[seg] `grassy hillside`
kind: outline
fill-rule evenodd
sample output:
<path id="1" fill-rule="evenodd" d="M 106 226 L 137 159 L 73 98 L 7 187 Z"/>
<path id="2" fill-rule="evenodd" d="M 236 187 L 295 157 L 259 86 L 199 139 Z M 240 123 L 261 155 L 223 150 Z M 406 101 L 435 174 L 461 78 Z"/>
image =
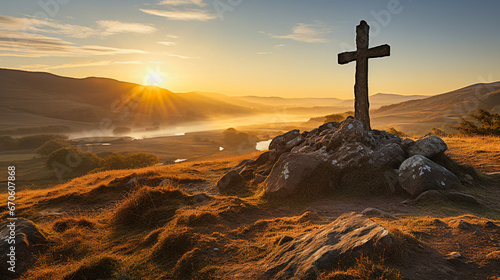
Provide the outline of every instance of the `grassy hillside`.
<path id="1" fill-rule="evenodd" d="M 482 227 L 489 222 L 500 225 L 500 191 L 493 177 L 459 191 L 474 195 L 484 206 L 479 207 L 466 204 L 447 203 L 426 205 L 404 205 L 400 203 L 404 198 L 397 195 L 378 197 L 333 196 L 312 200 L 267 201 L 258 194 L 259 190 L 240 196 L 220 196 L 214 185 L 220 177 L 245 158 L 256 158 L 261 153 L 130 170 L 108 171 L 79 177 L 67 183 L 44 189 L 24 190 L 18 193 L 17 216 L 32 219 L 48 238 L 49 244 L 36 263 L 21 279 L 93 279 L 99 275 L 108 275 L 112 278 L 131 279 L 258 279 L 265 268 L 265 257 L 278 249 L 280 239 L 286 235 L 294 238 L 321 225 L 329 223 L 343 213 L 375 207 L 393 214 L 395 218 L 372 218 L 395 234 L 409 240 L 418 240 L 442 255 L 458 250 L 468 258 L 468 265 L 461 272 L 465 279 L 490 279 L 499 272 L 496 264 L 500 259 L 499 230 Z M 351 275 L 351 279 L 373 279 L 381 271 L 398 271 L 392 263 L 361 259 L 355 267 L 340 271 L 326 272 L 320 279 L 336 279 L 335 275 Z M 456 149 L 456 145 L 446 139 L 450 147 L 449 155 L 481 167 L 472 151 L 484 150 L 499 155 L 495 145 L 482 145 L 493 141 L 487 138 L 465 139 L 460 145 L 464 148 L 468 146 L 466 154 Z M 481 233 L 461 231 L 458 226 L 462 220 L 481 228 Z M 449 225 L 443 228 L 436 219 Z M 5 218 L 6 212 L 3 208 L 0 217 Z M 6 194 L 2 193 L 0 199 L 6 200 Z"/>
<path id="2" fill-rule="evenodd" d="M 444 130 L 450 132 L 452 125 L 456 126 L 462 117 L 466 117 L 469 113 L 478 109 L 484 109 L 496 113 L 500 111 L 500 82 L 494 83 L 473 85 L 460 89 L 423 99 L 408 101 L 402 103 L 386 106 L 379 109 L 373 110 L 371 114 L 373 126 L 382 127 L 394 127 L 398 129 L 414 135 L 422 135 L 430 131 L 433 126 Z"/>

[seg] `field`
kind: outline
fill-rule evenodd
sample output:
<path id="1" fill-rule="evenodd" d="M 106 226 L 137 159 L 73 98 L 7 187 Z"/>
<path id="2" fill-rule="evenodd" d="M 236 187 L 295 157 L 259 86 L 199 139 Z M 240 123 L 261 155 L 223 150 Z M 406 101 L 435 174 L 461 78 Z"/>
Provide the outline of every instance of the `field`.
<path id="1" fill-rule="evenodd" d="M 484 177 L 472 187 L 461 189 L 463 193 L 474 195 L 481 203 L 481 207 L 455 203 L 429 204 L 402 204 L 404 197 L 396 195 L 373 197 L 360 197 L 340 195 L 311 200 L 300 199 L 280 201 L 268 201 L 257 193 L 235 196 L 221 196 L 215 187 L 216 180 L 245 158 L 257 158 L 261 151 L 249 154 L 233 155 L 217 159 L 197 160 L 182 163 L 131 170 L 116 170 L 87 175 L 53 187 L 26 189 L 18 193 L 17 216 L 32 220 L 47 237 L 49 244 L 32 268 L 20 279 L 95 279 L 107 275 L 114 279 L 259 279 L 266 267 L 266 256 L 277 250 L 280 239 L 285 235 L 293 238 L 334 220 L 343 213 L 363 211 L 366 207 L 373 207 L 391 213 L 391 217 L 374 217 L 373 220 L 387 228 L 392 234 L 420 242 L 443 255 L 459 250 L 467 259 L 467 265 L 457 269 L 465 279 L 498 279 L 500 255 L 500 231 L 486 227 L 488 221 L 500 226 L 499 177 Z M 476 154 L 499 155 L 495 139 L 483 137 L 479 138 L 446 138 L 449 148 L 448 155 L 461 162 L 468 163 L 485 172 L 498 171 L 494 161 L 477 161 Z M 321 279 L 340 279 L 332 275 L 352 275 L 351 279 L 370 279 L 382 273 L 391 279 L 402 279 L 398 274 L 411 272 L 387 262 L 360 259 L 356 266 L 341 271 L 325 272 Z M 464 232 L 459 226 L 464 220 L 478 229 Z M 1 194 L 0 199 L 6 201 L 6 194 Z M 448 225 L 442 227 L 436 219 Z M 3 220 L 7 213 L 3 211 L 1 215 Z"/>
<path id="2" fill-rule="evenodd" d="M 139 140 L 133 140 L 129 137 L 110 137 L 99 139 L 82 139 L 75 141 L 76 145 L 81 145 L 85 150 L 101 156 L 111 153 L 134 153 L 143 152 L 155 154 L 159 158 L 159 162 L 163 164 L 172 164 L 178 159 L 184 159 L 188 161 L 214 159 L 244 154 L 250 152 L 248 149 L 240 149 L 232 147 L 227 147 L 224 143 L 224 130 L 207 131 L 188 133 L 184 135 L 163 137 L 147 138 Z M 45 159 L 39 155 L 32 149 L 20 149 L 16 150 L 0 151 L 0 167 L 4 170 L 11 165 L 16 165 L 19 173 L 18 178 L 21 188 L 42 188 L 61 183 L 55 176 L 53 171 L 45 166 Z M 312 124 L 288 123 L 276 123 L 267 125 L 255 125 L 236 127 L 237 130 L 255 135 L 257 141 L 266 140 L 297 127 L 301 129 L 310 129 Z M 88 143 L 92 146 L 84 146 Z"/>
<path id="3" fill-rule="evenodd" d="M 482 172 L 500 172 L 500 138 L 491 136 L 489 137 L 485 136 L 469 137 L 458 137 L 448 137 L 444 139 L 449 147 L 448 155 L 455 159 L 457 162 L 473 166 L 478 170 Z"/>

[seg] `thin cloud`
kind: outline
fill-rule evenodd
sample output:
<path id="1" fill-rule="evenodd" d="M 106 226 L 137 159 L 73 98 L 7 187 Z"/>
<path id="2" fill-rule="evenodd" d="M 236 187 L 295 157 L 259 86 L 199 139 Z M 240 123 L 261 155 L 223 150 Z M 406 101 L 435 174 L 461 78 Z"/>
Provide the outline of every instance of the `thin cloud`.
<path id="1" fill-rule="evenodd" d="M 261 55 L 269 55 L 274 53 L 272 52 L 259 52 L 256 54 Z"/>
<path id="2" fill-rule="evenodd" d="M 61 34 L 70 37 L 77 38 L 100 37 L 112 35 L 118 33 L 135 33 L 150 34 L 155 32 L 158 30 L 153 26 L 140 23 L 135 23 L 123 22 L 112 20 L 103 20 L 97 21 L 98 27 L 96 28 L 91 28 L 84 26 L 67 24 L 63 24 L 51 19 L 41 19 L 29 17 L 23 18 L 19 18 L 7 16 L 0 16 L 0 30 L 19 31 L 29 33 Z"/>
<path id="3" fill-rule="evenodd" d="M 279 39 L 289 39 L 301 42 L 312 43 L 325 43 L 329 41 L 326 37 L 328 34 L 332 32 L 332 28 L 321 22 L 316 22 L 315 24 L 311 24 L 299 23 L 292 29 L 292 33 L 287 35 L 276 35 L 268 33 L 261 31 L 261 33 L 265 34 L 272 38 Z"/>
<path id="4" fill-rule="evenodd" d="M 56 33 L 65 35 L 70 37 L 79 38 L 85 38 L 96 34 L 95 30 L 91 28 L 83 26 L 67 24 L 63 24 L 51 19 L 44 20 L 36 18 L 29 17 L 25 18 L 19 18 L 8 16 L 0 16 L 0 30 L 18 31 L 40 33 Z"/>
<path id="5" fill-rule="evenodd" d="M 168 56 L 173 57 L 184 59 L 192 59 L 196 57 L 192 57 L 181 55 L 170 53 L 166 52 L 168 53 L 163 53 Z"/>
<path id="6" fill-rule="evenodd" d="M 97 22 L 104 31 L 100 35 L 105 36 L 110 35 L 118 33 L 131 33 L 150 34 L 156 32 L 157 30 L 155 27 L 148 25 L 140 23 L 133 23 L 123 22 L 112 20 L 102 20 Z"/>
<path id="7" fill-rule="evenodd" d="M 14 32 L 0 31 L 0 50 L 5 51 L 4 53 L 0 53 L 0 56 L 23 57 L 45 57 L 49 56 L 66 57 L 73 57 L 99 55 L 135 54 L 147 54 L 150 52 L 134 49 L 126 49 L 94 45 L 86 45 L 80 46 L 64 40 L 39 34 L 30 34 L 19 32 Z"/>
<path id="8" fill-rule="evenodd" d="M 143 12 L 152 15 L 163 17 L 171 20 L 194 21 L 206 21 L 211 20 L 216 18 L 216 16 L 211 14 L 206 11 L 198 9 L 182 10 L 170 10 L 172 11 L 164 10 L 142 9 L 139 10 Z"/>
<path id="9" fill-rule="evenodd" d="M 208 5 L 203 1 L 205 0 L 163 0 L 158 3 L 160 5 L 183 6 L 186 5 L 189 5 L 204 6 Z"/>
<path id="10" fill-rule="evenodd" d="M 121 64 L 132 65 L 145 64 L 144 62 L 140 61 L 115 61 L 117 62 L 113 62 L 113 64 Z"/>
<path id="11" fill-rule="evenodd" d="M 156 43 L 161 44 L 167 46 L 171 46 L 176 45 L 176 43 L 168 41 L 160 41 L 162 42 L 158 42 Z"/>

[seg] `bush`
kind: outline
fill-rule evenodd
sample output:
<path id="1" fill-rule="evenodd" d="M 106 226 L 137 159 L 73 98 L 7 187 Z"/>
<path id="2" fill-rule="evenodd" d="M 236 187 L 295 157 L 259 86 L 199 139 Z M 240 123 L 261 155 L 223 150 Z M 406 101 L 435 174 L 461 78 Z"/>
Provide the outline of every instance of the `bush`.
<path id="1" fill-rule="evenodd" d="M 465 135 L 500 135 L 500 114 L 491 113 L 487 110 L 479 109 L 475 113 L 471 113 L 470 116 L 473 120 L 472 121 L 462 118 L 459 126 L 454 128 L 458 132 Z M 480 126 L 475 125 L 479 121 Z"/>
<path id="2" fill-rule="evenodd" d="M 157 155 L 146 153 L 141 153 L 121 154 L 113 153 L 108 155 L 99 161 L 99 167 L 96 171 L 112 170 L 117 169 L 129 169 L 140 168 L 149 166 L 154 165 L 159 162 Z"/>
<path id="3" fill-rule="evenodd" d="M 344 120 L 345 118 L 343 114 L 333 114 L 325 116 L 325 118 L 324 123 L 333 122 L 340 122 Z"/>
<path id="4" fill-rule="evenodd" d="M 64 139 L 60 138 L 56 138 L 48 141 L 36 149 L 37 153 L 43 156 L 47 156 L 51 154 L 53 152 L 60 149 L 70 147 L 70 145 L 68 141 Z"/>
<path id="5" fill-rule="evenodd" d="M 47 142 L 54 139 L 67 139 L 67 136 L 54 134 L 42 134 L 36 135 L 26 136 L 18 138 L 14 138 L 10 136 L 0 136 L 0 148 L 5 150 L 10 149 L 35 149 Z"/>
<path id="6" fill-rule="evenodd" d="M 429 136 L 433 135 L 441 137 L 445 137 L 449 136 L 449 134 L 442 130 L 436 127 L 434 127 L 430 130 L 432 131 L 428 133 L 424 136 Z"/>
<path id="7" fill-rule="evenodd" d="M 389 133 L 396 135 L 402 138 L 405 138 L 409 136 L 405 133 L 394 128 L 395 127 L 390 127 L 388 130 Z"/>
<path id="8" fill-rule="evenodd" d="M 41 134 L 39 135 L 34 135 L 22 137 L 17 139 L 17 148 L 31 148 L 35 149 L 39 147 L 48 141 L 52 140 L 53 139 L 67 139 L 68 137 L 64 135 L 52 134 Z"/>
<path id="9" fill-rule="evenodd" d="M 98 167 L 99 159 L 101 159 L 94 154 L 89 152 L 82 152 L 77 149 L 73 147 L 65 147 L 67 148 L 62 148 L 50 153 L 47 159 L 46 164 L 48 168 L 64 167 L 71 171 L 67 171 L 72 175 L 84 174 Z"/>
<path id="10" fill-rule="evenodd" d="M 233 128 L 228 128 L 223 132 L 224 136 L 224 142 L 226 146 L 235 148 L 235 147 L 243 150 L 252 149 L 254 150 L 256 146 L 256 142 L 257 138 L 253 135 L 244 132 L 240 132 Z"/>

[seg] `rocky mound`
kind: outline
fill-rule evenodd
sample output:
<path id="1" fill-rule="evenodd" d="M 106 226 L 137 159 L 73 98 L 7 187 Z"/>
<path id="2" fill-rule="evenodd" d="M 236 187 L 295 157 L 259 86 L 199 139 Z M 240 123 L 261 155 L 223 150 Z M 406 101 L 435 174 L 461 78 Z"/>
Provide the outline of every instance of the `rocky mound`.
<path id="1" fill-rule="evenodd" d="M 363 257 L 375 260 L 383 259 L 399 269 L 403 275 L 404 279 L 457 279 L 458 273 L 447 259 L 424 244 L 415 239 L 410 239 L 400 233 L 392 234 L 384 227 L 376 223 L 364 215 L 353 213 L 349 213 L 341 216 L 334 221 L 315 230 L 281 244 L 279 249 L 264 260 L 266 266 L 265 279 L 315 279 L 321 272 L 332 271 L 352 266 L 356 261 Z M 355 279 L 353 278 L 337 278 L 341 279 Z"/>
<path id="2" fill-rule="evenodd" d="M 352 213 L 343 215 L 333 222 L 320 228 L 316 231 L 305 234 L 301 237 L 287 243 L 277 252 L 268 258 L 267 262 L 271 266 L 266 273 L 269 278 L 280 279 L 289 279 L 295 277 L 299 279 L 307 279 L 315 276 L 318 271 L 330 270 L 334 267 L 341 265 L 352 265 L 356 258 L 363 256 L 372 256 L 377 253 L 382 253 L 390 249 L 393 244 L 393 238 L 386 229 L 362 215 Z"/>
<path id="3" fill-rule="evenodd" d="M 249 187 L 262 187 L 267 197 L 285 197 L 308 194 L 323 194 L 327 192 L 341 192 L 345 191 L 368 194 L 406 192 L 413 198 L 428 190 L 448 190 L 462 184 L 456 175 L 432 160 L 447 150 L 445 142 L 437 136 L 432 136 L 416 141 L 401 138 L 385 131 L 373 130 L 367 131 L 359 121 L 351 117 L 340 123 L 329 122 L 309 132 L 300 133 L 297 129 L 274 138 L 270 144 L 269 151 L 264 153 L 256 160 L 245 160 L 220 179 L 217 185 L 221 193 L 230 193 Z"/>

